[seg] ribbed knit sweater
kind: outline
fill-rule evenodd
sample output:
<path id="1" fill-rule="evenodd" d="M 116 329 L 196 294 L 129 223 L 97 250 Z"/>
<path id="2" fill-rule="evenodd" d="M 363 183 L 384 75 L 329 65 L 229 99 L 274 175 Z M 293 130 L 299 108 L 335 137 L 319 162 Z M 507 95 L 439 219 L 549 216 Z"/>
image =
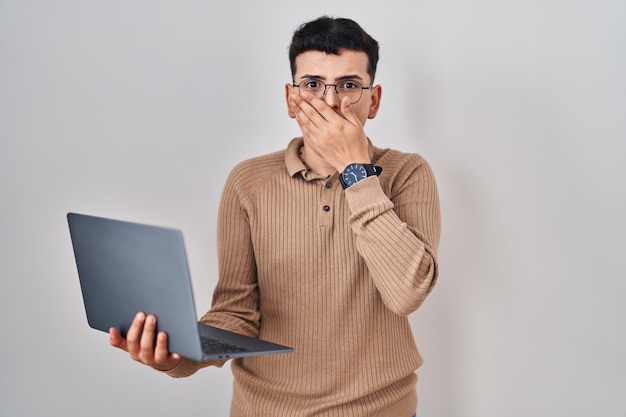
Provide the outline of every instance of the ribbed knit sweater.
<path id="1" fill-rule="evenodd" d="M 231 417 L 411 417 L 417 406 L 416 370 L 422 363 L 407 316 L 420 306 L 435 284 L 438 272 L 436 256 L 440 233 L 440 212 L 436 184 L 431 168 L 422 156 L 369 146 L 372 162 L 384 168 L 380 177 L 369 177 L 343 191 L 336 173 L 328 179 L 309 170 L 297 155 L 303 140 L 297 137 L 282 151 L 244 161 L 236 166 L 227 179 L 220 204 L 218 223 L 218 253 L 219 275 L 211 310 L 200 319 L 207 324 L 293 347 L 293 353 L 237 359 L 231 362 L 234 381 Z M 169 374 L 176 377 L 187 376 L 208 365 L 224 365 L 216 361 L 199 363 L 184 358 Z"/>

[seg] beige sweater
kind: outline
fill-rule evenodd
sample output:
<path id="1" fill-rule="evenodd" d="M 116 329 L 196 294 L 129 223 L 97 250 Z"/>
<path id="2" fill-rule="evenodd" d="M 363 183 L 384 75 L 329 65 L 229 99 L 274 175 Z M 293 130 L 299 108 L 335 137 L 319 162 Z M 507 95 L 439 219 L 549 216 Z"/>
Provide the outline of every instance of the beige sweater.
<path id="1" fill-rule="evenodd" d="M 435 180 L 427 162 L 421 156 L 370 146 L 371 161 L 384 168 L 381 176 L 368 178 L 343 191 L 336 176 L 327 179 L 307 170 L 297 154 L 303 141 L 295 138 L 286 150 L 242 162 L 231 173 L 226 183 L 220 205 L 218 228 L 219 281 L 214 292 L 212 309 L 200 320 L 208 324 L 294 347 L 294 353 L 232 360 L 234 387 L 230 417 L 288 417 L 323 416 L 346 417 L 411 417 L 416 408 L 416 369 L 423 363 L 414 341 L 407 316 L 420 306 L 435 284 L 437 273 L 436 251 L 440 234 L 440 210 Z M 169 374 L 176 377 L 188 376 L 204 366 L 224 364 L 219 362 L 198 363 L 185 359 Z"/>

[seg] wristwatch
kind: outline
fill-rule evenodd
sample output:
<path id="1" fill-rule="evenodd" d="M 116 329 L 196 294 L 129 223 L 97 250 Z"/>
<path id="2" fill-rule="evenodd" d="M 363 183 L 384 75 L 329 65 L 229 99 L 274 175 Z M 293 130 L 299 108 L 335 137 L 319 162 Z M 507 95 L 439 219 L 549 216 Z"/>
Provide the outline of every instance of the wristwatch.
<path id="1" fill-rule="evenodd" d="M 374 175 L 378 176 L 382 171 L 382 167 L 369 164 L 352 163 L 345 168 L 339 175 L 339 180 L 344 190 L 345 189 L 356 183 L 361 180 Z"/>

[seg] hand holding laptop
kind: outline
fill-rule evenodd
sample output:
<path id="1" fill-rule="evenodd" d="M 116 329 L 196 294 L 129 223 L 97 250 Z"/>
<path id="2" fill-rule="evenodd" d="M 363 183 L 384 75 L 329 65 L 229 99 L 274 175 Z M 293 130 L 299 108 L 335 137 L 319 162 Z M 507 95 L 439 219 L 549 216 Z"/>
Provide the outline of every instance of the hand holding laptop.
<path id="1" fill-rule="evenodd" d="M 71 213 L 67 216 L 88 322 L 91 327 L 109 333 L 111 345 L 129 352 L 132 359 L 161 370 L 170 370 L 184 357 L 198 361 L 217 360 L 293 352 L 293 348 L 200 323 L 198 323 L 182 234 L 179 230 Z"/>
<path id="2" fill-rule="evenodd" d="M 110 344 L 129 353 L 132 359 L 158 370 L 165 371 L 173 369 L 181 360 L 181 356 L 177 354 L 169 352 L 167 348 L 167 334 L 163 332 L 156 333 L 156 317 L 152 315 L 146 315 L 140 312 L 135 317 L 127 333 L 126 340 L 115 327 L 110 328 Z"/>

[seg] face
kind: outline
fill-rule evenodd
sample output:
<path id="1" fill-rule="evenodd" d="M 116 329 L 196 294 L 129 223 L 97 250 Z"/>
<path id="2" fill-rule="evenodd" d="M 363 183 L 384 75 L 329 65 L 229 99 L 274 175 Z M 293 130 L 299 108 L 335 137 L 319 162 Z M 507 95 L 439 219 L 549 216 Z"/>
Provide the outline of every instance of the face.
<path id="1" fill-rule="evenodd" d="M 358 81 L 362 86 L 367 87 L 373 82 L 367 72 L 368 60 L 366 53 L 348 50 L 343 50 L 340 55 L 329 54 L 319 51 L 308 51 L 296 56 L 296 73 L 294 77 L 294 83 L 299 85 L 301 81 L 311 79 L 321 81 L 327 84 L 336 84 L 348 80 Z M 364 89 L 360 100 L 352 105 L 352 109 L 363 125 L 368 118 L 375 118 L 379 107 L 382 91 L 380 86 L 376 85 L 369 89 Z M 340 114 L 340 103 L 333 87 L 329 86 L 323 100 L 336 111 Z M 287 101 L 291 93 L 298 93 L 298 89 L 287 83 L 286 88 Z M 289 110 L 289 116 L 293 118 L 293 114 Z"/>

